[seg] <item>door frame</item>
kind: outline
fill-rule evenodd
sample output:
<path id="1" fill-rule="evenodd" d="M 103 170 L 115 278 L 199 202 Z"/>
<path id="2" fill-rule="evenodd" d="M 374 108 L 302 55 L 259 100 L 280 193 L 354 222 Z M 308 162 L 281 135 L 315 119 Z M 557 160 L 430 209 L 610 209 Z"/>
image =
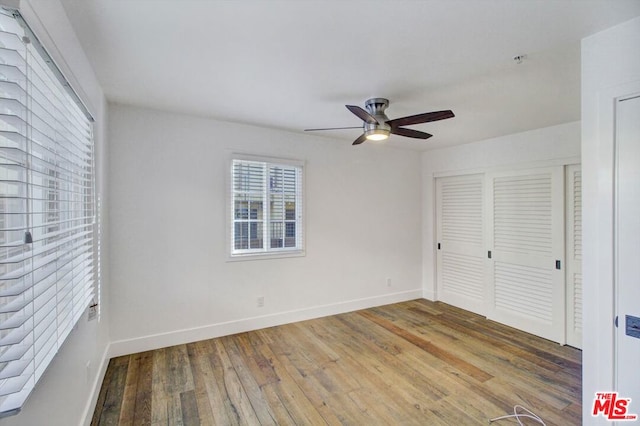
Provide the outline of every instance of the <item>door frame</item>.
<path id="1" fill-rule="evenodd" d="M 620 213 L 619 204 L 620 199 L 619 190 L 619 153 L 618 149 L 619 145 L 619 140 L 617 136 L 618 130 L 618 106 L 624 101 L 632 99 L 640 99 L 640 90 L 637 92 L 617 97 L 615 101 L 614 110 L 614 131 L 615 133 L 613 151 L 614 156 L 613 177 L 614 188 L 613 193 L 613 273 L 614 313 L 616 320 L 616 329 L 614 329 L 614 389 L 619 391 L 619 380 L 620 374 L 625 374 L 625 372 L 620 370 L 618 364 L 619 348 L 621 336 L 625 327 L 625 320 L 622 316 L 619 293 L 620 287 L 618 276 L 621 275 L 619 271 L 620 252 L 619 241 L 619 217 Z M 636 403 L 633 409 L 637 410 L 638 405 Z"/>
<path id="2" fill-rule="evenodd" d="M 592 419 L 590 409 L 596 391 L 615 390 L 615 307 L 616 291 L 614 283 L 614 195 L 616 106 L 618 99 L 626 98 L 640 91 L 640 80 L 612 86 L 597 91 L 597 100 L 589 112 L 594 115 L 594 124 L 586 129 L 583 121 L 583 149 L 585 144 L 585 139 L 597 141 L 597 163 L 593 163 L 593 158 L 583 162 L 583 330 L 590 330 L 583 334 L 583 414 L 600 424 L 607 424 L 604 420 Z M 584 173 L 584 167 L 596 167 L 597 173 Z M 584 212 L 589 212 L 586 221 Z M 597 217 L 597 225 L 593 222 Z"/>

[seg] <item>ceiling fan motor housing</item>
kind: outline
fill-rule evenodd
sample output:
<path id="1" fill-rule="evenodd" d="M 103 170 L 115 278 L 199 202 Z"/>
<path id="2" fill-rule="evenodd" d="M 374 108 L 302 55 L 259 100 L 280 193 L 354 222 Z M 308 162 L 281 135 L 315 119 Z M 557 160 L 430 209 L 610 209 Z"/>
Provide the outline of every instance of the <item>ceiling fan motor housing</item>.
<path id="1" fill-rule="evenodd" d="M 368 131 L 374 131 L 372 130 L 381 131 L 379 130 L 390 132 L 391 127 L 386 123 L 389 119 L 384 112 L 389 105 L 388 99 L 382 98 L 371 98 L 365 102 L 365 106 L 367 110 L 378 122 L 378 124 L 374 124 L 364 123 L 364 127 L 365 133 Z"/>

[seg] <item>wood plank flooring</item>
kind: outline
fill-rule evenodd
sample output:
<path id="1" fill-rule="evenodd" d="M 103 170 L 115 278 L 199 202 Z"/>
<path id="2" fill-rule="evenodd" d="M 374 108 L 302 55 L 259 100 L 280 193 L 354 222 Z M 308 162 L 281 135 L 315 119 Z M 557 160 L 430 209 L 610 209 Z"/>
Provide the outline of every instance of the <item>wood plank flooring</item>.
<path id="1" fill-rule="evenodd" d="M 92 425 L 351 425 L 487 425 L 490 418 L 512 413 L 514 404 L 520 404 L 535 412 L 549 425 L 581 425 L 581 352 L 513 329 L 443 303 L 416 300 L 407 302 L 275 327 L 111 359 L 99 396 Z M 513 424 L 513 420 L 502 420 L 493 424 Z M 523 424 L 535 424 L 525 419 Z"/>

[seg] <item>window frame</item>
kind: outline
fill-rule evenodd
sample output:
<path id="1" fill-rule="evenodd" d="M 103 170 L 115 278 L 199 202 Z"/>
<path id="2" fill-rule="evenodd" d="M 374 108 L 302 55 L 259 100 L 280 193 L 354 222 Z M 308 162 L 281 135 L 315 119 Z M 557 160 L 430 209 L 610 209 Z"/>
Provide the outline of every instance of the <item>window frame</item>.
<path id="1" fill-rule="evenodd" d="M 295 257 L 305 256 L 305 210 L 304 205 L 306 196 L 305 191 L 305 162 L 300 160 L 233 153 L 229 158 L 226 170 L 227 190 L 226 211 L 227 261 L 237 261 Z M 234 165 L 236 161 L 256 163 L 262 164 L 265 169 L 265 176 L 262 194 L 262 217 L 263 229 L 262 234 L 263 248 L 235 249 L 235 226 L 236 222 L 235 213 Z M 270 195 L 274 193 L 269 190 L 269 171 L 271 167 L 297 168 L 296 177 L 296 234 L 296 247 L 270 247 L 269 230 L 270 219 L 269 214 Z M 285 224 L 286 219 L 282 218 Z M 249 218 L 248 223 L 252 223 Z"/>

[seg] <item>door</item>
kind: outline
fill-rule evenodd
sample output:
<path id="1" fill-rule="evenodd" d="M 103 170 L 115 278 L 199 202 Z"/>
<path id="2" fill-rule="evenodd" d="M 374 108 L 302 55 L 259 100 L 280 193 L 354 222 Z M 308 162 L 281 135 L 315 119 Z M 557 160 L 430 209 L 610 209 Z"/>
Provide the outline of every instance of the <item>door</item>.
<path id="1" fill-rule="evenodd" d="M 458 176 L 437 178 L 436 183 L 437 264 L 437 294 L 438 300 L 485 316 L 484 248 L 483 201 L 483 174 Z"/>
<path id="2" fill-rule="evenodd" d="M 616 313 L 618 317 L 618 327 L 616 331 L 616 387 L 621 397 L 632 398 L 632 413 L 640 414 L 640 380 L 638 380 L 638 360 L 640 360 L 640 320 L 633 320 L 640 317 L 640 142 L 640 95 L 618 101 L 616 105 L 616 137 L 615 142 L 616 164 L 615 220 L 615 250 L 614 257 L 616 302 Z"/>
<path id="3" fill-rule="evenodd" d="M 564 251 L 564 183 L 562 166 L 488 174 L 486 179 L 488 243 L 486 255 L 487 280 L 487 318 L 494 320 L 560 343 L 565 343 L 565 284 L 563 267 Z"/>
<path id="4" fill-rule="evenodd" d="M 581 165 L 569 165 L 566 169 L 566 189 L 565 193 L 566 217 L 566 327 L 566 343 L 577 348 L 582 348 L 582 180 Z"/>

